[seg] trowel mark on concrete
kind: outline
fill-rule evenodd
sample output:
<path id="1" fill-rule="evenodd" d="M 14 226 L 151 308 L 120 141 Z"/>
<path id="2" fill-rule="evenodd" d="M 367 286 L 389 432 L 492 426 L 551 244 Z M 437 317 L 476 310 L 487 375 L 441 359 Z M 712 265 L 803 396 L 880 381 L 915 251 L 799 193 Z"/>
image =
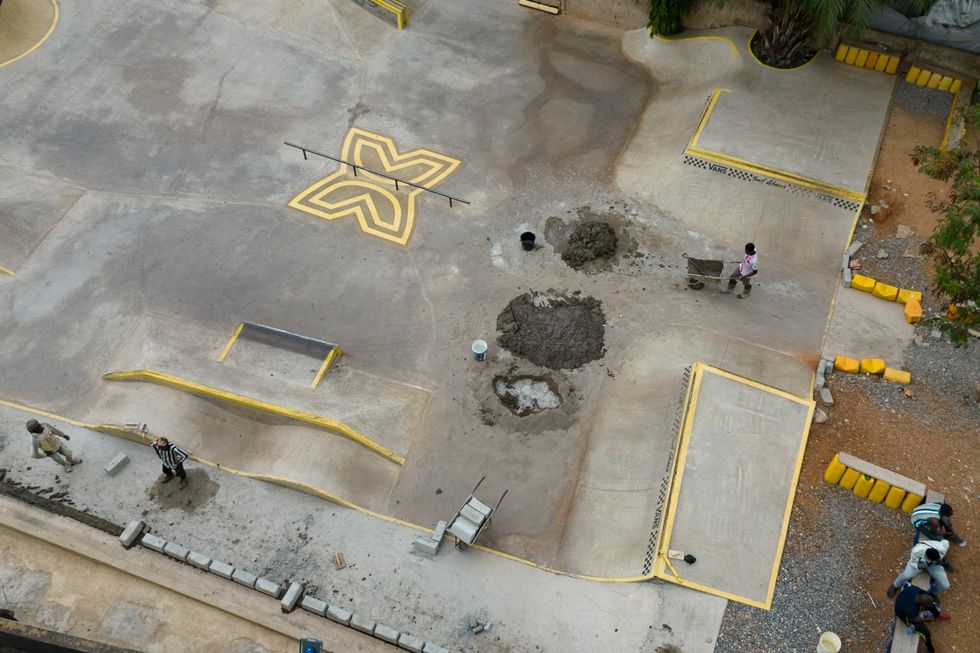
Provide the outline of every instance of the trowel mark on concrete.
<path id="1" fill-rule="evenodd" d="M 103 617 L 100 630 L 102 634 L 110 638 L 128 643 L 145 645 L 151 641 L 156 633 L 164 623 L 164 613 L 155 607 L 125 602 L 109 608 Z"/>
<path id="2" fill-rule="evenodd" d="M 188 512 L 193 512 L 209 503 L 215 496 L 220 486 L 210 478 L 205 470 L 199 468 L 187 470 L 188 482 L 186 488 L 181 488 L 179 483 L 175 478 L 165 485 L 159 477 L 147 491 L 148 497 L 156 503 L 162 510 L 179 508 Z"/>
<path id="3" fill-rule="evenodd" d="M 562 399 L 553 380 L 549 378 L 528 376 L 518 377 L 505 377 L 499 376 L 494 379 L 494 391 L 504 405 L 513 413 L 521 417 L 546 410 L 560 407 Z"/>

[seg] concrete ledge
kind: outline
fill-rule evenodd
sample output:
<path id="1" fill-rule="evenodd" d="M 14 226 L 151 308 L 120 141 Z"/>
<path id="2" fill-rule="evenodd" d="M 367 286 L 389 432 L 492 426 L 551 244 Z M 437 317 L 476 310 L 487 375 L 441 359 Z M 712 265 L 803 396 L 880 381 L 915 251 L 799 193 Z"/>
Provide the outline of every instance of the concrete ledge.
<path id="1" fill-rule="evenodd" d="M 235 571 L 234 566 L 214 559 L 209 566 L 209 571 L 214 574 L 226 579 L 231 579 Z"/>
<path id="2" fill-rule="evenodd" d="M 353 616 L 352 613 L 336 606 L 329 606 L 326 613 L 326 617 L 331 620 L 344 625 L 350 625 Z"/>
<path id="3" fill-rule="evenodd" d="M 162 553 L 164 553 L 164 548 L 168 541 L 147 532 L 143 537 L 141 541 L 141 545 L 149 549 Z"/>
<path id="4" fill-rule="evenodd" d="M 247 571 L 239 569 L 236 569 L 232 574 L 231 579 L 235 582 L 250 588 L 254 588 L 257 580 L 257 576 Z"/>
<path id="5" fill-rule="evenodd" d="M 350 626 L 355 629 L 368 634 L 373 635 L 376 627 L 376 622 L 365 617 L 361 617 L 360 615 L 354 614 L 350 621 Z"/>
<path id="6" fill-rule="evenodd" d="M 260 577 L 255 582 L 254 590 L 255 589 L 278 600 L 283 593 L 283 589 L 279 584 L 264 578 Z"/>
<path id="7" fill-rule="evenodd" d="M 907 492 L 921 497 L 926 495 L 926 486 L 922 483 L 855 457 L 844 452 L 839 452 L 837 458 L 840 463 L 861 473 L 883 481 L 894 487 L 901 488 Z"/>
<path id="8" fill-rule="evenodd" d="M 300 583 L 293 581 L 295 582 L 291 582 L 284 596 L 281 601 L 281 611 L 287 613 L 293 611 L 303 592 L 304 588 Z"/>
<path id="9" fill-rule="evenodd" d="M 186 562 L 200 569 L 207 571 L 211 563 L 211 559 L 204 555 L 194 551 L 192 551 L 188 554 Z"/>
<path id="10" fill-rule="evenodd" d="M 123 532 L 119 537 L 121 544 L 127 549 L 131 548 L 136 542 L 136 541 L 146 528 L 145 522 L 140 521 L 131 521 Z"/>
<path id="11" fill-rule="evenodd" d="M 305 610 L 321 616 L 326 616 L 328 607 L 327 603 L 315 597 L 309 595 L 305 595 L 300 602 L 300 607 Z"/>
<path id="12" fill-rule="evenodd" d="M 377 624 L 374 631 L 374 636 L 387 642 L 397 645 L 399 639 L 401 634 L 399 631 L 383 624 Z"/>
<path id="13" fill-rule="evenodd" d="M 169 556 L 182 561 L 186 561 L 187 557 L 190 552 L 188 548 L 173 542 L 167 542 L 164 548 L 164 553 Z"/>

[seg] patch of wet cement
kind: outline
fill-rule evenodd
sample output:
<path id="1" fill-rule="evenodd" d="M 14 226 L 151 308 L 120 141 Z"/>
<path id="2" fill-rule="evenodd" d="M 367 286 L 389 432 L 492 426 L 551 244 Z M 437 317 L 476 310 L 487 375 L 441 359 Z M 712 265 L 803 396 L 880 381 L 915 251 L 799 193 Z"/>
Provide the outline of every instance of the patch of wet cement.
<path id="1" fill-rule="evenodd" d="M 535 364 L 552 369 L 574 369 L 605 355 L 604 339 L 605 318 L 600 301 L 590 296 L 582 296 L 576 292 L 569 295 L 550 290 L 546 292 L 529 291 L 511 300 L 497 318 L 498 345 Z"/>
<path id="2" fill-rule="evenodd" d="M 215 496 L 219 488 L 219 484 L 211 479 L 205 470 L 198 468 L 187 469 L 187 484 L 186 488 L 181 488 L 179 480 L 175 478 L 168 483 L 164 483 L 162 478 L 158 478 L 147 490 L 147 497 L 164 510 L 173 509 L 180 509 L 192 513 L 208 504 Z"/>

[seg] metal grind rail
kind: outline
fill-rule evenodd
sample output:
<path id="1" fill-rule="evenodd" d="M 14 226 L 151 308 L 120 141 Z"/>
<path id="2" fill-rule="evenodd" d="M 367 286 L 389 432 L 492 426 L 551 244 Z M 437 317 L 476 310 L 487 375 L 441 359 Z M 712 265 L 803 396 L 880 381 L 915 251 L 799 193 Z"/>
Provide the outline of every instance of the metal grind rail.
<path id="1" fill-rule="evenodd" d="M 413 187 L 448 199 L 450 208 L 454 202 L 470 205 L 470 202 L 427 187 L 412 183 L 366 167 L 364 166 L 313 150 L 307 147 L 284 141 L 284 145 L 301 150 L 304 156 L 304 160 L 308 160 L 308 153 L 346 165 L 351 166 L 354 172 L 354 176 L 357 176 L 357 170 L 360 169 L 372 174 L 394 181 L 396 190 L 399 190 L 401 184 Z"/>

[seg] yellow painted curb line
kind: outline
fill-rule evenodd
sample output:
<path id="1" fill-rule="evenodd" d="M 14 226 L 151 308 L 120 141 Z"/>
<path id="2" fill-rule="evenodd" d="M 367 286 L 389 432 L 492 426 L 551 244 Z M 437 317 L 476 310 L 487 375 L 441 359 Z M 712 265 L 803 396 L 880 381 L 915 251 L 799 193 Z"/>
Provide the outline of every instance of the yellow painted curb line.
<path id="1" fill-rule="evenodd" d="M 225 359 L 234 343 L 238 338 L 244 327 L 245 323 L 241 322 L 237 327 L 221 351 L 217 360 L 222 361 Z"/>
<path id="2" fill-rule="evenodd" d="M 10 270 L 4 267 L 0 267 L 0 274 L 12 276 L 15 276 L 13 271 Z"/>
<path id="3" fill-rule="evenodd" d="M 674 42 L 696 40 L 716 40 L 726 42 L 730 46 L 735 57 L 740 58 L 741 54 L 736 45 L 733 39 L 724 36 L 710 35 L 686 36 L 665 36 L 657 34 L 652 38 L 667 42 Z"/>
<path id="4" fill-rule="evenodd" d="M 369 0 L 374 4 L 394 14 L 397 22 L 397 29 L 402 30 L 408 21 L 408 7 L 398 0 Z"/>
<path id="5" fill-rule="evenodd" d="M 317 388 L 334 361 L 342 352 L 340 348 L 335 345 L 329 352 L 320 367 L 315 377 L 310 386 L 312 388 Z"/>
<path id="6" fill-rule="evenodd" d="M 216 463 L 193 454 L 188 454 L 191 459 L 204 465 L 240 476 L 277 484 L 327 500 L 370 517 L 428 534 L 433 533 L 432 529 L 367 509 L 337 496 L 323 489 L 285 477 L 264 474 L 235 469 Z M 146 444 L 153 440 L 153 435 L 112 424 L 91 424 L 14 402 L 0 399 L 0 405 L 69 424 L 82 428 L 114 435 L 141 444 Z M 654 578 L 653 573 L 641 576 L 617 578 L 576 574 L 545 566 L 535 562 L 477 544 L 473 544 L 469 547 L 474 549 L 553 574 L 583 580 L 608 583 L 627 583 L 648 581 Z M 453 536 L 447 533 L 445 538 L 455 540 Z"/>
<path id="7" fill-rule="evenodd" d="M 948 143 L 950 131 L 951 131 L 955 118 L 955 114 L 957 109 L 957 102 L 959 98 L 959 89 L 954 95 L 953 100 L 946 123 L 943 139 L 939 147 L 940 151 L 946 151 Z"/>
<path id="8" fill-rule="evenodd" d="M 53 32 L 59 20 L 60 12 L 59 6 L 56 0 L 50 0 L 53 7 L 54 14 L 51 25 L 38 42 L 22 53 L 4 62 L 0 63 L 0 68 L 10 65 L 27 56 L 42 45 L 50 36 Z"/>
<path id="9" fill-rule="evenodd" d="M 292 419 L 339 433 L 377 453 L 389 460 L 398 464 L 404 464 L 406 458 L 397 454 L 339 420 L 279 405 L 201 384 L 168 374 L 147 369 L 106 373 L 102 378 L 109 381 L 124 381 L 131 380 L 155 382 L 189 392 L 226 401 L 265 412 Z"/>

